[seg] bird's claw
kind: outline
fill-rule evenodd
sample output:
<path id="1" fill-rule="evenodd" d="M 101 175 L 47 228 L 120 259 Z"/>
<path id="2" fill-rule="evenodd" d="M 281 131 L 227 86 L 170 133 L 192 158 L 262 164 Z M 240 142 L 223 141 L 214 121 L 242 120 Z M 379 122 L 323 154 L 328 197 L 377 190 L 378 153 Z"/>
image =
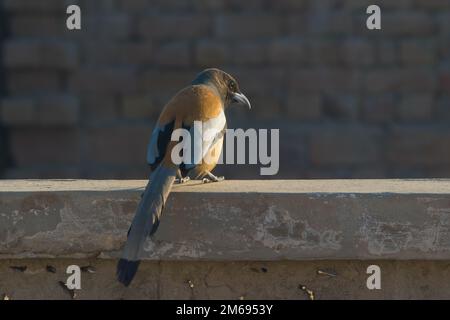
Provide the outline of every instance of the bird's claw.
<path id="1" fill-rule="evenodd" d="M 225 180 L 225 177 L 224 176 L 216 177 L 217 176 L 213 176 L 211 177 L 206 177 L 202 179 L 202 181 L 203 183 L 218 182 Z"/>
<path id="2" fill-rule="evenodd" d="M 190 177 L 188 176 L 181 178 L 177 178 L 175 181 L 176 183 L 181 184 L 185 183 L 189 181 L 190 181 Z"/>

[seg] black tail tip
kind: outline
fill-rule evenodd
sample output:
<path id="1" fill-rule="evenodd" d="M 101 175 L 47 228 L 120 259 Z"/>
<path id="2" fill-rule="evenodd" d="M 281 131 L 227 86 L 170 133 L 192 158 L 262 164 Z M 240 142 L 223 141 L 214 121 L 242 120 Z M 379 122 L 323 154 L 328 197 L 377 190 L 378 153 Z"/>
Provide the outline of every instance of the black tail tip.
<path id="1" fill-rule="evenodd" d="M 116 273 L 118 281 L 128 287 L 129 285 L 132 281 L 136 273 L 140 263 L 140 261 L 132 261 L 124 259 L 120 259 L 117 266 L 117 271 Z"/>

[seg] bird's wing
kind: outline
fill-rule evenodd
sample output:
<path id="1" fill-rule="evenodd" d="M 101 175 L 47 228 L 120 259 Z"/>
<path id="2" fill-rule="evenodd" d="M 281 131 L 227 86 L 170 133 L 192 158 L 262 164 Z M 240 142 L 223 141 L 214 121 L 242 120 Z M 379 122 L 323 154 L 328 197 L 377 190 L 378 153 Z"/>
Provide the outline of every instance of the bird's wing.
<path id="1" fill-rule="evenodd" d="M 148 144 L 147 155 L 147 162 L 150 166 L 153 171 L 160 164 L 164 157 L 166 153 L 167 148 L 169 144 L 174 127 L 175 120 L 174 120 L 165 124 L 157 124 L 154 129 L 152 133 Z"/>

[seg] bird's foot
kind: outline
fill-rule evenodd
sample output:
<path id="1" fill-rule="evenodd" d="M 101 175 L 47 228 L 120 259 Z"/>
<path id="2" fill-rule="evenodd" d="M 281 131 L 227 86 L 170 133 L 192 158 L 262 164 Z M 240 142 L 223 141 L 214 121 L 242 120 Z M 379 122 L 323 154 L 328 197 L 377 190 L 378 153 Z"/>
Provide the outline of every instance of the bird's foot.
<path id="1" fill-rule="evenodd" d="M 175 183 L 182 184 L 187 182 L 190 181 L 190 177 L 188 176 L 181 178 L 177 178 L 175 181 Z"/>
<path id="2" fill-rule="evenodd" d="M 204 177 L 202 180 L 203 183 L 218 182 L 225 180 L 225 177 L 223 176 L 218 177 L 209 172 L 207 174 L 208 177 Z"/>

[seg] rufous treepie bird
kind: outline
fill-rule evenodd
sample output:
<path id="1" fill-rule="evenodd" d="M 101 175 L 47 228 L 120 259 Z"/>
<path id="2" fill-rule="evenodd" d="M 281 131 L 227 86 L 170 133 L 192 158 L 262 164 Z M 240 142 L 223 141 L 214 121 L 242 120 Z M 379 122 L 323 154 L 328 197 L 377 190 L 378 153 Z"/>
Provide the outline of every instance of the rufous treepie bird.
<path id="1" fill-rule="evenodd" d="M 196 76 L 190 85 L 178 92 L 164 107 L 150 138 L 147 155 L 147 161 L 151 169 L 151 175 L 128 233 L 127 241 L 117 267 L 117 279 L 126 286 L 130 284 L 138 268 L 141 255 L 146 239 L 154 234 L 159 225 L 162 212 L 173 183 L 178 175 L 181 183 L 190 176 L 196 179 L 204 179 L 204 182 L 216 182 L 222 180 L 211 173 L 216 165 L 222 151 L 223 137 L 226 127 L 225 109 L 234 102 L 251 107 L 248 98 L 240 91 L 237 81 L 230 75 L 218 69 L 206 69 Z M 171 140 L 173 130 L 181 128 L 188 130 L 191 136 L 193 151 L 192 158 L 197 157 L 200 161 L 188 161 L 177 164 L 172 158 L 172 150 L 180 142 Z M 201 123 L 202 129 L 199 134 L 196 124 Z M 209 128 L 209 132 L 217 132 L 212 136 L 207 134 Z M 194 147 L 201 145 L 201 149 Z M 199 158 L 198 149 L 201 153 Z"/>

